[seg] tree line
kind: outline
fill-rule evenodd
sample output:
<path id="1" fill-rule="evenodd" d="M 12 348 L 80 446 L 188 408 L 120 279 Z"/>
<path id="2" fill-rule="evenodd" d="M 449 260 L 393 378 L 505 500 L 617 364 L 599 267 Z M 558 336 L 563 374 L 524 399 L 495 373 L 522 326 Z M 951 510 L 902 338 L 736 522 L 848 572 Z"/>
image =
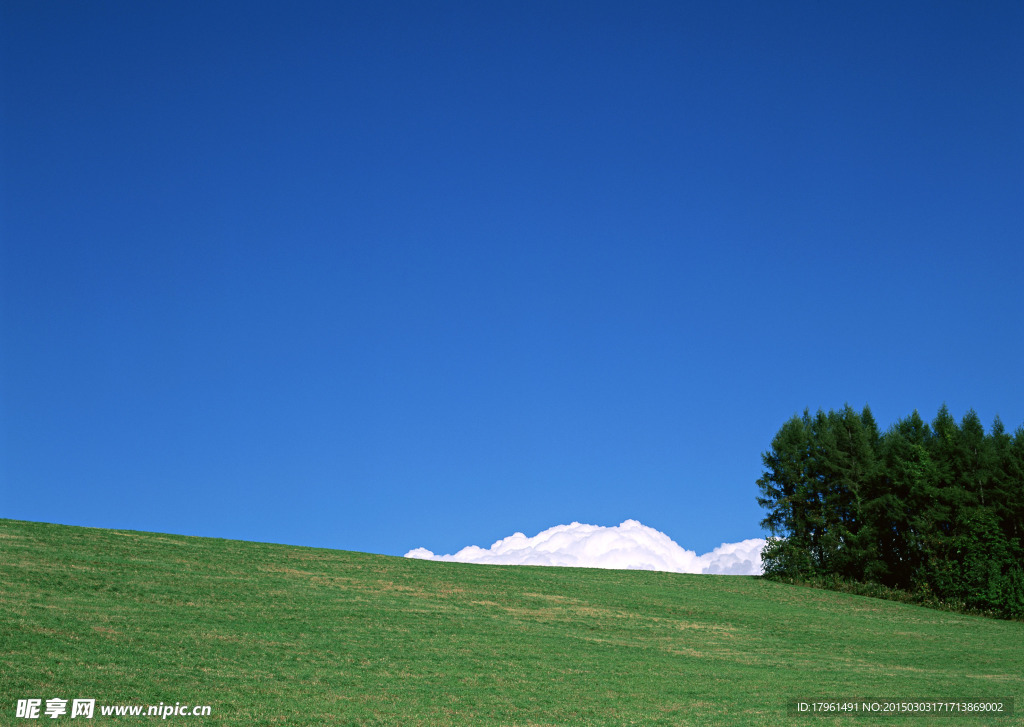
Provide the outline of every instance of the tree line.
<path id="1" fill-rule="evenodd" d="M 915 411 L 881 434 L 868 406 L 859 413 L 848 405 L 841 410 L 794 416 L 783 424 L 762 458 L 764 466 L 758 502 L 768 512 L 761 524 L 772 534 L 762 556 L 765 576 L 814 582 L 876 584 L 917 596 L 919 600 L 1006 617 L 1024 617 L 1024 425 L 1009 435 L 998 416 L 986 434 L 977 414 L 971 409 L 958 424 L 944 404 L 930 425 Z"/>

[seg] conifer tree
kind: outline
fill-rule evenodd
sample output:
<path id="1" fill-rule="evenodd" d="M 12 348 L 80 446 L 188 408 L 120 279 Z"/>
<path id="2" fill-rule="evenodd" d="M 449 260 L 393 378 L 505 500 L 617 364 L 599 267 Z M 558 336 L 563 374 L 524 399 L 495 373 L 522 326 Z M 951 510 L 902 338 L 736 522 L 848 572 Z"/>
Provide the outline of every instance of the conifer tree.
<path id="1" fill-rule="evenodd" d="M 1009 524 L 1009 538 L 1018 543 L 1017 547 L 1021 554 L 1018 559 L 1024 562 L 1024 425 L 1015 431 L 1013 439 L 1007 449 L 1005 463 L 1005 479 L 1003 487 L 1005 494 L 1005 517 Z"/>
<path id="2" fill-rule="evenodd" d="M 929 428 L 915 409 L 912 415 L 897 422 L 882 438 L 881 455 L 883 474 L 877 481 L 872 500 L 866 505 L 867 515 L 872 527 L 878 559 L 866 567 L 868 577 L 891 586 L 905 588 L 911 586 L 925 559 L 923 551 L 925 547 L 921 507 L 933 493 L 936 473 L 928 452 Z"/>
<path id="3" fill-rule="evenodd" d="M 842 411 L 817 412 L 812 431 L 814 442 L 814 473 L 823 495 L 822 535 L 820 541 L 822 568 L 825 573 L 848 578 L 862 578 L 863 550 L 865 546 L 861 533 L 863 523 L 862 512 L 866 492 L 876 467 L 875 453 L 860 416 L 847 404 Z"/>
<path id="4" fill-rule="evenodd" d="M 977 414 L 973 409 L 969 409 L 961 421 L 954 460 L 955 476 L 960 479 L 961 486 L 969 493 L 969 502 L 985 507 L 985 487 L 989 474 L 989 460 L 987 444 L 982 424 Z"/>
<path id="5" fill-rule="evenodd" d="M 994 504 L 1006 540 L 1010 542 L 1020 537 L 1019 532 L 1022 523 L 1015 521 L 1012 515 L 1014 509 L 1012 503 L 1014 496 L 1015 485 L 1021 481 L 1021 472 L 1014 472 L 1013 451 L 1013 439 L 1007 432 L 998 414 L 994 420 L 990 430 L 988 451 L 989 457 L 990 497 Z"/>
<path id="6" fill-rule="evenodd" d="M 933 436 L 930 441 L 930 452 L 936 467 L 936 487 L 937 507 L 942 511 L 937 521 L 937 526 L 945 536 L 951 535 L 953 518 L 957 510 L 965 505 L 963 489 L 957 478 L 953 465 L 960 437 L 959 427 L 944 402 L 933 422 L 932 429 Z"/>
<path id="7" fill-rule="evenodd" d="M 773 535 L 762 559 L 766 573 L 791 576 L 810 576 L 814 571 L 809 553 L 811 544 L 810 523 L 807 515 L 808 491 L 808 468 L 810 455 L 809 414 L 805 410 L 803 418 L 795 416 L 785 422 L 772 441 L 771 448 L 761 455 L 765 471 L 757 483 L 762 495 L 756 499 L 768 512 L 761 525 Z"/>
<path id="8" fill-rule="evenodd" d="M 996 614 L 1024 617 L 1024 426 L 1010 436 L 997 416 L 987 436 L 975 411 L 970 409 L 958 425 L 944 404 L 929 427 L 915 410 L 881 434 L 868 406 L 858 415 L 848 404 L 841 410 L 794 416 L 783 425 L 762 457 L 765 469 L 759 481 L 759 504 L 768 511 L 762 523 L 772 534 L 762 556 L 765 575 L 801 578 L 849 579 L 881 583 Z"/>

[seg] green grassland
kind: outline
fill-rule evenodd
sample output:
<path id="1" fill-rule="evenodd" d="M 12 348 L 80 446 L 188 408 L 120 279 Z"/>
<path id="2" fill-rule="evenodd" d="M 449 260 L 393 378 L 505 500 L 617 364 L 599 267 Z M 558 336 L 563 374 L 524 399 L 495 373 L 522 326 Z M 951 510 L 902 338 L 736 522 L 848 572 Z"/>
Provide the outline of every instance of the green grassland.
<path id="1" fill-rule="evenodd" d="M 69 717 L 16 719 L 16 701 L 25 698 L 95 698 L 98 704 L 198 704 L 212 706 L 211 717 L 96 717 L 85 724 L 368 725 L 539 725 L 1024 724 L 1024 623 L 991 620 L 850 595 L 772 583 L 759 578 L 540 567 L 508 567 L 439 563 L 332 550 L 0 520 L 0 724 L 78 724 Z M 988 700 L 1015 698 L 1018 716 L 793 716 L 785 705 L 792 700 Z"/>

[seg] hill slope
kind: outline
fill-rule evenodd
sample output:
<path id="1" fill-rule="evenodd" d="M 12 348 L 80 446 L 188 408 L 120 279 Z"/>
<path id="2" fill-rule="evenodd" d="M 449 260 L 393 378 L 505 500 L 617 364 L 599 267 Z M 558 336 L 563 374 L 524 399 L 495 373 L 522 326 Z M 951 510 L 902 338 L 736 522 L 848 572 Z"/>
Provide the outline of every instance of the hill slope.
<path id="1" fill-rule="evenodd" d="M 71 699 L 96 698 L 95 723 L 152 724 L 155 718 L 101 716 L 101 705 L 210 705 L 210 717 L 168 717 L 183 724 L 288 725 L 390 724 L 619 725 L 933 724 L 935 717 L 815 717 L 789 715 L 789 700 L 920 699 L 980 701 L 1013 697 L 1024 710 L 1024 624 L 940 612 L 855 596 L 774 584 L 756 578 L 560 568 L 482 566 L 431 562 L 331 550 L 0 520 L 0 724 L 39 724 L 15 717 L 18 699 L 68 699 L 68 713 L 47 724 L 70 720 Z M 1020 717 L 978 719 L 952 715 L 941 724 L 1024 724 Z"/>

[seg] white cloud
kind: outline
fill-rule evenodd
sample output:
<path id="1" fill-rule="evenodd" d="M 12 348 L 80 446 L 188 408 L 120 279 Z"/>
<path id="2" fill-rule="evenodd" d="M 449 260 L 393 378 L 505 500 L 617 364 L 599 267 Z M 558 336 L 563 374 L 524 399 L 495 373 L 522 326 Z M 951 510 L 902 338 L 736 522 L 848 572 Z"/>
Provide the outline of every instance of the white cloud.
<path id="1" fill-rule="evenodd" d="M 404 557 L 457 562 L 520 565 L 538 565 L 653 570 L 686 573 L 707 573 L 741 575 L 761 575 L 760 554 L 765 544 L 764 539 L 750 539 L 735 543 L 725 543 L 710 552 L 699 556 L 693 551 L 684 549 L 665 534 L 634 520 L 627 520 L 618 526 L 606 527 L 576 523 L 554 526 L 531 538 L 519 532 L 494 543 L 489 549 L 469 546 L 452 555 L 437 555 L 422 547 L 409 551 Z"/>

